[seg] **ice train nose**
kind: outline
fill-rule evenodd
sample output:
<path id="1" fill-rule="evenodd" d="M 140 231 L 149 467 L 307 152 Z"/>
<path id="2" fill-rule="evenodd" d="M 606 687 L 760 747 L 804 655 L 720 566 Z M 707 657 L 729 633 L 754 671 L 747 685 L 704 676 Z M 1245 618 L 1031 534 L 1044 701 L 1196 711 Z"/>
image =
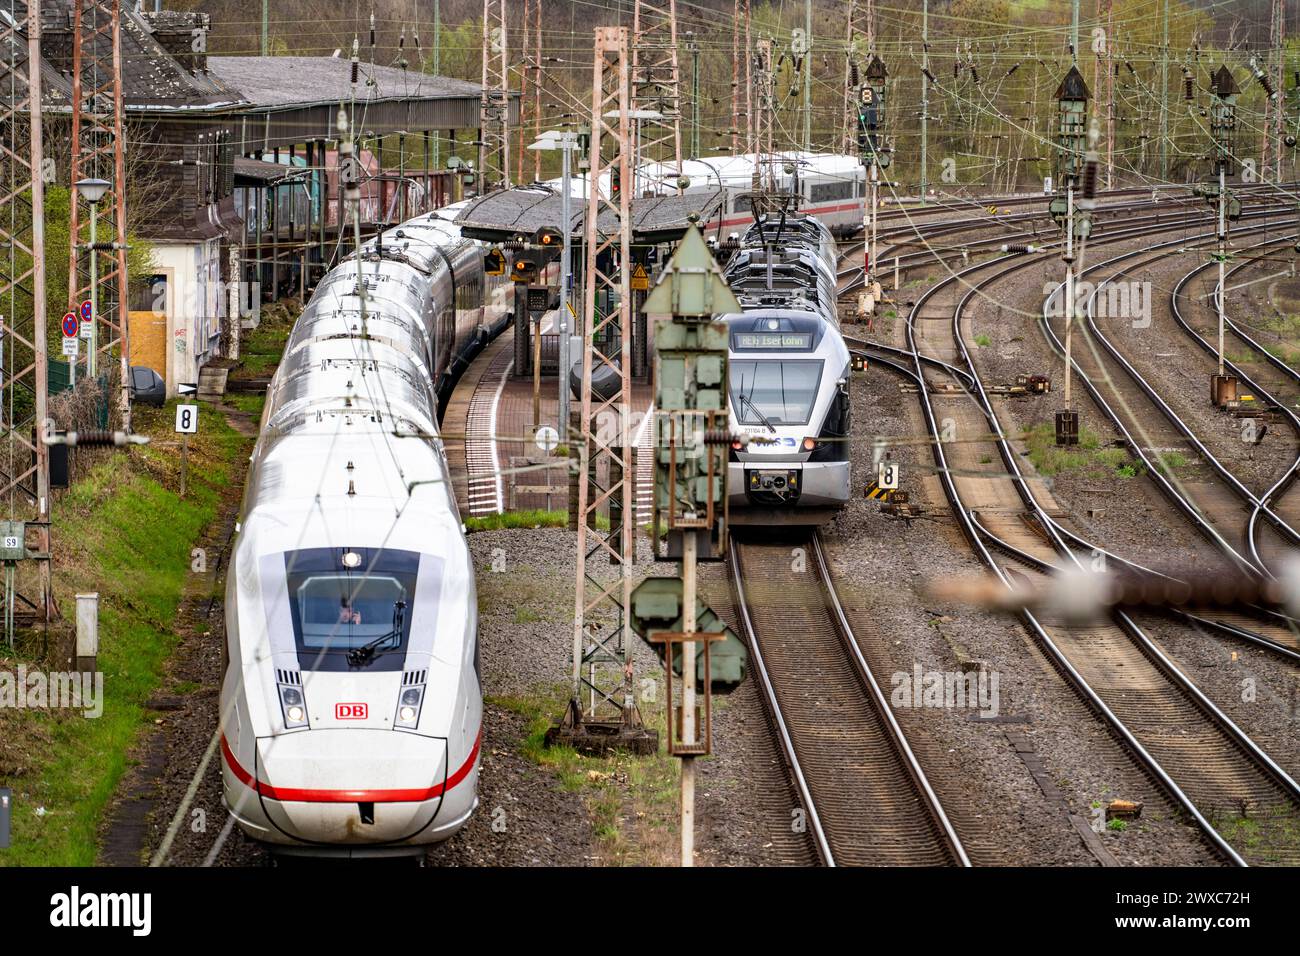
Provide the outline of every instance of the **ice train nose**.
<path id="1" fill-rule="evenodd" d="M 362 729 L 321 729 L 257 739 L 257 790 L 264 810 L 275 826 L 291 837 L 310 842 L 350 844 L 391 842 L 411 838 L 435 819 L 446 785 L 447 746 L 444 739 L 386 730 Z"/>

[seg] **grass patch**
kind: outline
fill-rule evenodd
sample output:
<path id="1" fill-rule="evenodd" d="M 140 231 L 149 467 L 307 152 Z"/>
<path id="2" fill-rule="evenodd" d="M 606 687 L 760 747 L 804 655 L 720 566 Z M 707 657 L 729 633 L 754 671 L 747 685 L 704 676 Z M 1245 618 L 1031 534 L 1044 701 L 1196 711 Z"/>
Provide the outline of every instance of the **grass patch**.
<path id="1" fill-rule="evenodd" d="M 992 345 L 992 340 L 988 335 L 980 334 L 975 336 L 974 341 L 977 346 L 982 347 L 988 347 Z"/>
<path id="2" fill-rule="evenodd" d="M 231 377 L 238 379 L 255 379 L 269 377 L 277 366 L 283 353 L 285 345 L 295 322 L 302 309 L 302 303 L 289 299 L 262 306 L 259 325 L 247 333 L 241 341 L 239 366 L 231 371 Z"/>
<path id="3" fill-rule="evenodd" d="M 52 630 L 49 658 L 41 660 L 39 637 L 25 636 L 16 655 L 0 656 L 0 668 L 11 671 L 21 660 L 30 668 L 65 669 L 58 641 L 70 635 L 75 593 L 94 590 L 100 594 L 100 669 L 104 675 L 103 715 L 91 720 L 76 711 L 0 710 L 0 778 L 14 789 L 13 846 L 0 856 L 4 865 L 89 865 L 95 863 L 97 827 L 128 762 L 127 753 L 142 727 L 153 718 L 144 706 L 162 680 L 165 663 L 177 642 L 176 617 L 190 576 L 191 549 L 218 514 L 224 496 L 230 494 L 237 462 L 248 453 L 250 442 L 231 429 L 219 413 L 204 407 L 199 434 L 190 438 L 189 494 L 183 500 L 178 496 L 179 444 L 172 433 L 175 402 L 162 409 L 136 408 L 135 429 L 150 435 L 154 444 L 113 453 L 88 470 L 53 502 L 54 587 L 65 621 Z"/>
<path id="4" fill-rule="evenodd" d="M 1081 429 L 1079 444 L 1072 446 L 1058 446 L 1055 441 L 1055 426 L 1050 423 L 1039 423 L 1028 430 L 1023 437 L 1028 447 L 1030 461 L 1040 475 L 1053 476 L 1062 472 L 1084 470 L 1094 459 L 1094 453 L 1099 449 L 1100 439 L 1096 432 L 1086 428 Z"/>
<path id="5" fill-rule="evenodd" d="M 504 512 L 505 513 L 465 517 L 463 521 L 466 533 L 511 529 L 566 528 L 568 524 L 568 511 L 534 509 Z M 595 526 L 597 530 L 608 534 L 610 527 L 608 516 L 598 514 L 595 519 Z M 637 527 L 641 528 L 649 528 L 648 522 Z M 661 534 L 666 532 L 666 524 L 661 529 Z"/>
<path id="6" fill-rule="evenodd" d="M 1079 444 L 1074 446 L 1058 446 L 1055 442 L 1055 426 L 1050 423 L 1038 423 L 1023 435 L 1031 462 L 1039 474 L 1047 477 L 1067 472 L 1100 479 L 1112 477 L 1133 478 L 1145 473 L 1145 464 L 1131 458 L 1128 452 L 1122 448 L 1101 446 L 1099 434 L 1089 429 L 1082 428 Z M 1168 452 L 1164 457 L 1166 467 L 1173 469 L 1187 464 L 1185 457 L 1176 452 Z"/>
<path id="7" fill-rule="evenodd" d="M 555 716 L 562 712 L 568 689 L 557 687 L 530 697 L 489 697 L 487 701 L 525 717 L 529 728 L 519 751 L 523 757 L 552 772 L 564 790 L 581 795 L 590 815 L 594 840 L 603 865 L 676 865 L 677 857 L 679 762 L 662 750 L 651 756 L 614 755 L 603 757 L 585 757 L 569 747 L 546 747 L 544 737 Z M 664 735 L 664 712 L 660 704 L 648 709 L 643 705 L 643 716 Z"/>
<path id="8" fill-rule="evenodd" d="M 228 392 L 224 397 L 225 402 L 235 408 L 251 416 L 255 421 L 259 421 L 264 409 L 266 397 L 265 392 Z"/>
<path id="9" fill-rule="evenodd" d="M 1300 351 L 1295 351 L 1288 347 L 1281 345 L 1265 345 L 1266 351 L 1286 364 L 1295 367 L 1300 366 Z"/>
<path id="10" fill-rule="evenodd" d="M 551 511 L 536 509 L 509 512 L 479 516 L 466 517 L 463 522 L 467 533 L 525 528 L 565 528 L 568 523 L 568 513 L 564 511 Z"/>
<path id="11" fill-rule="evenodd" d="M 1166 476 L 1172 474 L 1176 469 L 1181 468 L 1187 465 L 1187 457 L 1178 451 L 1170 451 L 1157 454 L 1155 464 L 1156 469 Z"/>
<path id="12" fill-rule="evenodd" d="M 1257 813 L 1249 815 L 1233 813 L 1225 815 L 1211 814 L 1210 822 L 1226 841 L 1248 858 L 1250 863 L 1281 863 L 1290 858 L 1295 848 L 1300 845 L 1300 817 L 1292 813 Z"/>

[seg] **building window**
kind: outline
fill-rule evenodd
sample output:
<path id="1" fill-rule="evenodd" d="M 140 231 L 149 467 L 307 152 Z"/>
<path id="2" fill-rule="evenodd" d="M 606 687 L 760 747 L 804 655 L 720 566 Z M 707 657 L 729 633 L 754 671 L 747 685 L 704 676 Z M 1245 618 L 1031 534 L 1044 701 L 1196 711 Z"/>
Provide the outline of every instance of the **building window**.
<path id="1" fill-rule="evenodd" d="M 146 282 L 141 283 L 130 295 L 129 306 L 130 311 L 137 312 L 150 312 L 161 315 L 167 312 L 167 280 L 165 275 L 156 274 L 148 277 Z"/>

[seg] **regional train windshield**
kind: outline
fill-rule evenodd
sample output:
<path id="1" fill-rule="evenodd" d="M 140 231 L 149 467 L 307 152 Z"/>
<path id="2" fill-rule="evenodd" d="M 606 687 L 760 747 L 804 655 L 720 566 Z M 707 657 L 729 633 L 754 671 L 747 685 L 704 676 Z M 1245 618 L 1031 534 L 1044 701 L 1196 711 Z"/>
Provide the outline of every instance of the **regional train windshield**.
<path id="1" fill-rule="evenodd" d="M 358 670 L 400 670 L 410 625 L 420 555 L 411 552 L 369 549 L 307 549 L 286 554 L 286 575 L 295 640 L 301 668 L 313 671 Z"/>
<path id="2" fill-rule="evenodd" d="M 784 359 L 738 360 L 733 358 L 729 363 L 731 401 L 738 420 L 743 425 L 801 425 L 809 422 L 816 398 L 823 362 L 817 359 Z"/>

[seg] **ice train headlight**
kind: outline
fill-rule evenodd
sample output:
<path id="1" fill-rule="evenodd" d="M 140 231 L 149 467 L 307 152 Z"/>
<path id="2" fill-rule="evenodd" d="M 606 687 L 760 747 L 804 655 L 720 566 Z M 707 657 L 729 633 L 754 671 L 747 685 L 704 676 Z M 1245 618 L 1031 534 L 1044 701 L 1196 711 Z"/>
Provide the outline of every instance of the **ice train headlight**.
<path id="1" fill-rule="evenodd" d="M 304 696 L 300 687 L 281 683 L 278 687 L 285 727 L 288 730 L 304 728 L 308 725 Z"/>
<path id="2" fill-rule="evenodd" d="M 399 698 L 399 705 L 394 727 L 415 729 L 418 725 L 424 690 L 424 685 L 404 687 Z"/>

